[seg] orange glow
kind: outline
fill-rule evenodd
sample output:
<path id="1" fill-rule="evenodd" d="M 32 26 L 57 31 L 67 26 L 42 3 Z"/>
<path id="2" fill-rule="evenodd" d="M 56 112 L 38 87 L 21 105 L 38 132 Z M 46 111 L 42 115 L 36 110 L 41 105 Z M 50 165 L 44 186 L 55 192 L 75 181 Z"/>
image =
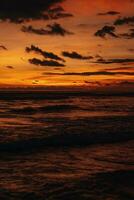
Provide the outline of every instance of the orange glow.
<path id="1" fill-rule="evenodd" d="M 96 81 L 107 84 L 109 79 L 113 83 L 122 80 L 133 80 L 133 73 L 131 76 L 126 74 L 118 75 L 106 75 L 82 76 L 76 75 L 72 76 L 56 75 L 47 75 L 47 73 L 59 73 L 63 74 L 72 72 L 76 73 L 104 71 L 106 69 L 111 71 L 111 68 L 120 68 L 123 66 L 129 66 L 133 68 L 124 70 L 118 70 L 116 71 L 130 72 L 134 73 L 133 62 L 127 63 L 113 63 L 109 65 L 96 63 L 97 54 L 105 59 L 126 59 L 124 58 L 134 59 L 133 52 L 128 49 L 133 49 L 134 41 L 122 38 L 113 38 L 109 36 L 105 39 L 99 37 L 95 37 L 94 33 L 106 24 L 112 25 L 115 19 L 116 19 L 120 16 L 131 16 L 134 9 L 134 4 L 129 1 L 115 0 L 97 0 L 93 1 L 87 0 L 72 0 L 66 0 L 62 5 L 67 12 L 71 13 L 75 16 L 73 17 L 50 21 L 34 21 L 26 23 L 26 26 L 31 25 L 37 28 L 43 28 L 48 24 L 55 22 L 61 24 L 65 29 L 75 33 L 64 37 L 59 36 L 45 35 L 44 36 L 35 34 L 25 33 L 21 31 L 21 24 L 17 25 L 12 23 L 3 22 L 0 24 L 1 28 L 0 38 L 1 36 L 1 45 L 8 47 L 7 51 L 0 49 L 0 56 L 1 60 L 0 65 L 1 74 L 0 81 L 1 85 L 5 84 L 12 85 L 78 85 L 82 85 L 89 81 L 95 82 Z M 26 53 L 25 48 L 33 44 L 46 52 L 52 52 L 62 58 L 62 51 L 66 51 L 70 52 L 74 51 L 84 56 L 91 56 L 94 58 L 90 60 L 81 60 L 68 58 L 64 58 L 66 60 L 65 67 L 35 66 L 27 61 L 32 58 L 44 59 L 41 55 L 34 53 Z M 104 13 L 112 10 L 120 12 L 122 14 L 115 16 L 97 16 L 98 13 Z M 122 27 L 116 27 L 118 35 L 119 34 L 128 32 L 130 28 L 126 26 Z"/>

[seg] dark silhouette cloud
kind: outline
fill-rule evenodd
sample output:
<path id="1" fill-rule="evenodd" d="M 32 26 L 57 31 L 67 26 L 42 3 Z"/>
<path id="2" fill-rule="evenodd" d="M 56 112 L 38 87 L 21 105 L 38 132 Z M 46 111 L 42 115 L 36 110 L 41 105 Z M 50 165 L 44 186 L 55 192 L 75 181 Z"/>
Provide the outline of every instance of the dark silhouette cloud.
<path id="1" fill-rule="evenodd" d="M 121 12 L 113 11 L 107 11 L 109 12 L 99 13 L 97 14 L 100 16 L 113 15 L 119 15 L 120 13 Z"/>
<path id="2" fill-rule="evenodd" d="M 109 35 L 116 38 L 118 37 L 115 33 L 115 27 L 113 26 L 104 26 L 103 28 L 97 31 L 94 35 L 100 37 L 105 38 L 106 35 Z"/>
<path id="3" fill-rule="evenodd" d="M 101 82 L 97 81 L 92 82 L 90 81 L 84 81 L 85 84 L 93 85 L 96 86 L 96 85 L 101 86 L 102 85 Z"/>
<path id="4" fill-rule="evenodd" d="M 61 76 L 59 75 L 64 76 L 105 76 L 103 75 L 109 76 L 124 75 L 130 76 L 134 76 L 134 72 L 120 72 L 122 71 L 117 72 L 105 71 L 106 70 L 102 71 L 90 72 L 74 72 L 60 73 L 55 73 L 51 72 L 47 73 L 43 73 L 43 75 L 56 75 L 56 76 L 58 75 Z"/>
<path id="5" fill-rule="evenodd" d="M 120 34 L 120 37 L 127 39 L 133 39 L 134 37 L 134 29 L 130 29 L 130 32 L 126 33 Z"/>
<path id="6" fill-rule="evenodd" d="M 134 52 L 134 48 L 129 48 L 131 49 L 127 49 L 129 50 L 127 51 Z"/>
<path id="7" fill-rule="evenodd" d="M 134 24 L 134 16 L 130 17 L 126 17 L 117 19 L 114 23 L 114 25 L 118 26 L 119 25 L 132 24 Z"/>
<path id="8" fill-rule="evenodd" d="M 99 59 L 102 59 L 103 57 L 101 55 L 97 54 L 95 57 Z"/>
<path id="9" fill-rule="evenodd" d="M 31 26 L 22 26 L 21 31 L 24 32 L 28 33 L 32 33 L 40 35 L 48 35 L 49 34 L 48 31 L 42 28 L 38 29 L 39 28 L 34 28 L 34 27 L 30 25 Z"/>
<path id="10" fill-rule="evenodd" d="M 64 57 L 68 57 L 69 58 L 83 60 L 88 60 L 94 58 L 91 56 L 84 56 L 74 51 L 72 52 L 63 51 L 62 54 Z"/>
<path id="11" fill-rule="evenodd" d="M 6 68 L 10 69 L 14 69 L 14 67 L 12 66 L 6 66 Z"/>
<path id="12" fill-rule="evenodd" d="M 114 71 L 127 70 L 134 70 L 134 67 L 130 67 L 132 66 L 128 67 L 123 67 L 109 68 L 105 69 L 107 72 L 107 70 L 110 71 Z"/>
<path id="13" fill-rule="evenodd" d="M 39 28 L 35 28 L 32 26 L 22 26 L 21 31 L 24 32 L 29 33 L 33 33 L 39 35 L 53 35 L 51 36 L 56 35 L 58 35 L 63 36 L 72 34 L 74 33 L 70 32 L 62 27 L 60 24 L 56 23 L 52 24 L 48 24 L 46 28 L 47 29 Z"/>
<path id="14" fill-rule="evenodd" d="M 56 19 L 54 20 L 62 18 L 72 17 L 74 16 L 70 13 L 66 12 L 65 11 L 61 6 L 57 6 L 57 7 L 51 9 L 50 8 L 46 14 L 46 18 L 51 19 Z"/>
<path id="15" fill-rule="evenodd" d="M 43 18 L 45 20 L 55 20 L 63 18 L 73 17 L 73 15 L 72 14 L 65 11 L 61 6 L 58 6 L 56 7 L 48 9 L 45 13 L 44 11 Z"/>
<path id="16" fill-rule="evenodd" d="M 117 38 L 132 39 L 134 38 L 134 29 L 130 29 L 128 33 L 124 33 L 117 35 L 115 32 L 116 30 L 114 26 L 104 26 L 104 27 L 96 32 L 95 35 L 96 36 L 100 37 L 105 38 L 105 37 L 107 34 L 112 36 L 113 37 Z"/>
<path id="17" fill-rule="evenodd" d="M 121 81 L 117 84 L 122 85 L 134 85 L 134 81 Z"/>
<path id="18" fill-rule="evenodd" d="M 0 45 L 0 49 L 4 50 L 8 50 L 4 45 Z"/>
<path id="19" fill-rule="evenodd" d="M 44 51 L 38 47 L 37 47 L 33 45 L 30 46 L 32 47 L 26 47 L 26 51 L 27 53 L 32 52 L 34 52 L 41 55 L 45 58 L 47 58 L 60 61 L 65 62 L 65 60 L 55 54 L 51 52 L 48 52 Z"/>
<path id="20" fill-rule="evenodd" d="M 57 67 L 64 67 L 65 65 L 56 61 L 52 60 L 42 60 L 35 58 L 31 58 L 33 59 L 29 59 L 29 63 L 32 64 L 39 66 L 44 66 Z"/>
<path id="21" fill-rule="evenodd" d="M 99 59 L 94 63 L 107 64 L 113 64 L 113 63 L 117 64 L 122 63 L 120 64 L 129 63 L 134 63 L 134 59 L 132 58 L 122 58 L 108 59 L 107 60 L 102 58 L 100 59 Z"/>
<path id="22" fill-rule="evenodd" d="M 0 19 L 4 21 L 9 21 L 15 23 L 20 23 L 31 20 L 42 19 L 46 19 L 46 14 L 43 13 L 48 11 L 51 7 L 55 6 L 55 4 L 63 2 L 65 0 L 44 0 L 46 1 L 40 0 L 5 0 L 1 0 L 0 3 Z"/>

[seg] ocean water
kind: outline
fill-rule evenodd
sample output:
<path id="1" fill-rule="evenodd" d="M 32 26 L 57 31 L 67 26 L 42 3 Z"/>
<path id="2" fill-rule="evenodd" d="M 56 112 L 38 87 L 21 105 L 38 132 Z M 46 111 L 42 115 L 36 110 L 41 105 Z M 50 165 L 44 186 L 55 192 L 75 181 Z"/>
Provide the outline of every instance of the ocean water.
<path id="1" fill-rule="evenodd" d="M 0 95 L 0 200 L 20 200 L 24 199 L 33 200 L 74 200 L 78 199 L 83 200 L 134 200 L 134 96 L 112 95 L 108 96 L 104 95 L 92 95 L 79 93 L 45 92 L 1 92 Z"/>

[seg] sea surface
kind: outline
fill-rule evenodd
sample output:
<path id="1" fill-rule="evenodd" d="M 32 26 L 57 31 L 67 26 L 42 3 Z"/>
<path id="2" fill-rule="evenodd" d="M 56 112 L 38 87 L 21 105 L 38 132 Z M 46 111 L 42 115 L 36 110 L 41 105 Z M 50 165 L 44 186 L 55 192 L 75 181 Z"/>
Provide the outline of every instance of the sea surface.
<path id="1" fill-rule="evenodd" d="M 134 200 L 134 96 L 128 95 L 96 95 L 84 93 L 43 92 L 0 92 L 0 200 L 93 200 Z"/>

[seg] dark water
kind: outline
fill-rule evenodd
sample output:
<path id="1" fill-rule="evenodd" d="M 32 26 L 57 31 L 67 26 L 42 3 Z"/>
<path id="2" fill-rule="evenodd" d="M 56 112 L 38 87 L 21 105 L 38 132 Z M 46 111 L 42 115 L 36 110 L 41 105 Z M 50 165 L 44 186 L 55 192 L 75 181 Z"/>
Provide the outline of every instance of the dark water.
<path id="1" fill-rule="evenodd" d="M 134 198 L 134 114 L 134 96 L 92 96 L 88 95 L 55 93 L 33 93 L 1 93 L 0 98 L 0 200 L 20 200 L 24 199 L 33 200 L 74 200 L 78 199 L 83 200 L 133 200 Z"/>

